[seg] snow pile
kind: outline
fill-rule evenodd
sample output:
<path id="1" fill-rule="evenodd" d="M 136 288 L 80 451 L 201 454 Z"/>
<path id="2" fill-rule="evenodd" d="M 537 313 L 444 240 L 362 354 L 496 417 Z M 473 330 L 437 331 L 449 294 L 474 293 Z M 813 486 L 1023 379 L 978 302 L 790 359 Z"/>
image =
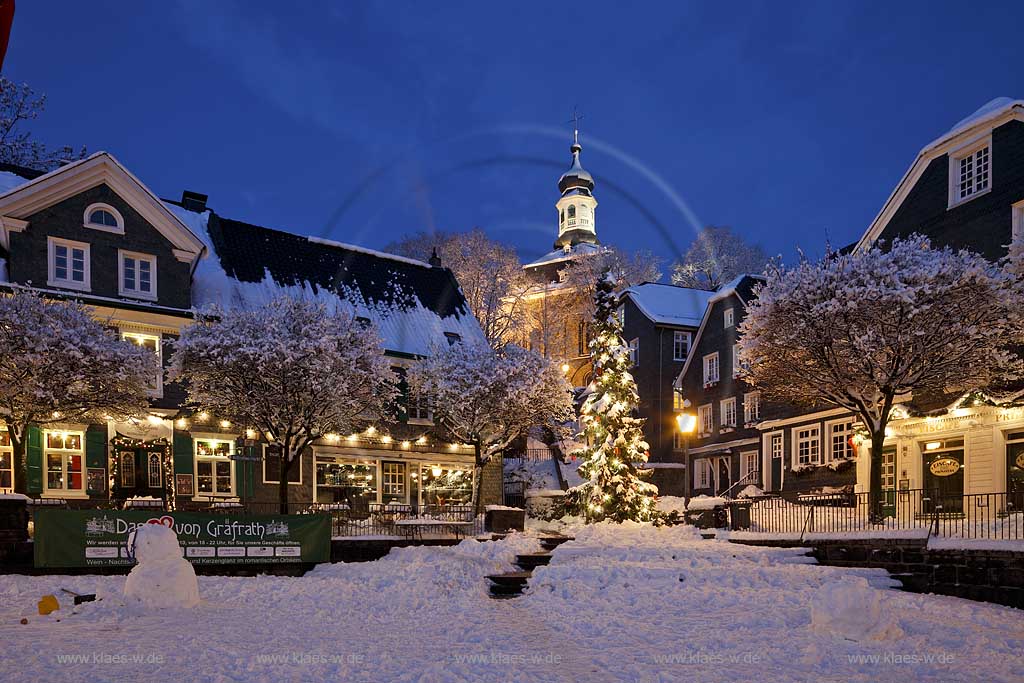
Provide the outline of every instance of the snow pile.
<path id="1" fill-rule="evenodd" d="M 737 495 L 738 498 L 757 498 L 762 497 L 765 495 L 764 491 L 755 485 L 751 484 L 742 489 Z"/>
<path id="2" fill-rule="evenodd" d="M 702 495 L 691 498 L 687 509 L 695 511 L 710 510 L 716 507 L 728 505 L 729 501 L 726 498 L 714 496 L 716 497 Z"/>
<path id="3" fill-rule="evenodd" d="M 655 506 L 658 511 L 665 513 L 677 512 L 681 513 L 686 511 L 686 505 L 685 498 L 672 496 L 659 496 Z"/>
<path id="4" fill-rule="evenodd" d="M 190 563 L 183 559 L 175 530 L 161 524 L 146 524 L 140 526 L 130 535 L 128 544 L 134 551 L 134 555 L 138 563 L 129 573 L 124 586 L 124 596 L 150 608 L 195 607 L 200 601 L 196 574 Z"/>
<path id="5" fill-rule="evenodd" d="M 866 640 L 880 641 L 901 638 L 904 634 L 894 612 L 883 609 L 883 592 L 870 586 L 865 578 L 853 577 L 824 584 L 816 593 L 810 607 L 811 628 L 822 633 L 830 633 L 858 642 Z"/>

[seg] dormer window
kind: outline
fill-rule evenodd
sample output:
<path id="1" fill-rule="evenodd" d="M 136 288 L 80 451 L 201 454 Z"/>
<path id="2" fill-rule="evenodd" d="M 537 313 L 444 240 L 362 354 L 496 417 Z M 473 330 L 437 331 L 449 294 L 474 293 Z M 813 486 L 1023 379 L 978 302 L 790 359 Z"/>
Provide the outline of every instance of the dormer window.
<path id="1" fill-rule="evenodd" d="M 453 346 L 457 343 L 461 342 L 461 337 L 459 334 L 451 332 L 443 332 L 448 342 L 449 346 Z"/>
<path id="2" fill-rule="evenodd" d="M 991 189 L 991 148 L 990 139 L 986 139 L 969 147 L 950 153 L 949 186 L 949 203 L 950 207 L 969 200 Z"/>
<path id="3" fill-rule="evenodd" d="M 86 208 L 84 215 L 84 226 L 88 228 L 121 234 L 124 234 L 124 223 L 121 214 L 112 206 L 105 204 L 93 204 Z"/>

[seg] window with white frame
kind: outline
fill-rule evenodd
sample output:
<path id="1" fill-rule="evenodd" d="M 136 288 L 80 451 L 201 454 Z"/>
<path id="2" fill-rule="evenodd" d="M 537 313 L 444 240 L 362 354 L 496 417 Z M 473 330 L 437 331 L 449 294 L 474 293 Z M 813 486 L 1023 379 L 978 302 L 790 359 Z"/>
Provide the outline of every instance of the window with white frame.
<path id="1" fill-rule="evenodd" d="M 719 381 L 719 354 L 717 352 L 703 356 L 703 372 L 704 384 L 715 383 Z"/>
<path id="2" fill-rule="evenodd" d="M 280 480 L 280 473 L 282 468 L 281 451 L 280 446 L 264 444 L 263 447 L 263 482 L 277 484 Z M 299 461 L 291 464 L 287 476 L 287 480 L 289 484 L 302 484 L 302 464 L 300 455 Z"/>
<path id="3" fill-rule="evenodd" d="M 96 203 L 88 206 L 85 211 L 83 217 L 83 225 L 88 228 L 121 234 L 124 234 L 124 221 L 119 211 L 108 204 Z"/>
<path id="4" fill-rule="evenodd" d="M 673 411 L 681 411 L 685 409 L 685 399 L 681 391 L 677 390 L 673 390 Z"/>
<path id="5" fill-rule="evenodd" d="M 407 401 L 407 414 L 409 422 L 420 423 L 432 423 L 433 417 L 432 410 L 432 406 L 428 397 L 420 392 L 412 391 L 410 388 Z"/>
<path id="6" fill-rule="evenodd" d="M 120 485 L 123 488 L 133 488 L 136 486 L 135 465 L 135 455 L 134 451 L 123 451 L 118 453 L 118 458 Z"/>
<path id="7" fill-rule="evenodd" d="M 721 425 L 724 427 L 735 427 L 737 414 L 736 397 L 732 397 L 721 401 Z"/>
<path id="8" fill-rule="evenodd" d="M 678 431 L 673 431 L 673 446 L 672 444 L 673 451 L 682 451 L 684 448 L 683 444 L 684 438 L 683 434 Z"/>
<path id="9" fill-rule="evenodd" d="M 0 430 L 0 492 L 9 492 L 13 490 L 13 448 L 8 430 Z"/>
<path id="10" fill-rule="evenodd" d="M 235 491 L 234 480 L 234 461 L 230 458 L 234 453 L 235 445 L 233 440 L 205 438 L 199 438 L 194 441 L 194 459 L 197 496 L 233 496 Z"/>
<path id="11" fill-rule="evenodd" d="M 45 488 L 48 494 L 85 494 L 85 469 L 84 432 L 45 431 L 44 438 Z"/>
<path id="12" fill-rule="evenodd" d="M 628 342 L 629 350 L 629 355 L 630 361 L 633 366 L 637 366 L 639 363 L 639 338 L 634 338 Z"/>
<path id="13" fill-rule="evenodd" d="M 700 435 L 708 435 L 714 432 L 714 425 L 713 404 L 707 404 L 698 407 L 698 427 Z"/>
<path id="14" fill-rule="evenodd" d="M 78 242 L 48 237 L 48 285 L 53 286 L 88 291 L 91 286 L 90 261 L 90 247 L 88 243 Z"/>
<path id="15" fill-rule="evenodd" d="M 794 442 L 795 466 L 802 466 L 817 465 L 821 464 L 821 449 L 820 428 L 818 424 L 811 426 L 794 428 Z"/>
<path id="16" fill-rule="evenodd" d="M 990 189 L 991 185 L 991 177 L 990 140 L 987 139 L 972 148 L 958 152 L 950 153 L 950 206 L 966 201 Z"/>
<path id="17" fill-rule="evenodd" d="M 157 296 L 157 288 L 156 273 L 157 265 L 155 256 L 139 253 L 119 250 L 119 295 L 127 297 L 149 299 L 155 300 Z"/>
<path id="18" fill-rule="evenodd" d="M 694 461 L 694 488 L 701 489 L 705 489 L 710 487 L 711 479 L 711 464 L 708 459 L 704 458 Z"/>
<path id="19" fill-rule="evenodd" d="M 151 452 L 146 455 L 147 461 L 147 474 L 148 486 L 151 488 L 159 488 L 163 486 L 163 474 L 162 455 L 158 452 Z"/>
<path id="20" fill-rule="evenodd" d="M 386 503 L 391 502 L 406 502 L 406 472 L 405 463 L 399 462 L 382 462 L 381 467 L 381 480 L 382 502 Z"/>
<path id="21" fill-rule="evenodd" d="M 151 394 L 157 397 L 162 397 L 163 393 L 163 375 L 162 342 L 161 336 L 157 334 L 150 334 L 126 331 L 121 331 L 121 339 L 131 342 L 148 350 L 154 353 L 157 359 L 157 374 L 151 388 Z"/>
<path id="22" fill-rule="evenodd" d="M 745 451 L 740 454 L 740 478 L 744 479 L 759 471 L 759 451 Z"/>
<path id="23" fill-rule="evenodd" d="M 842 420 L 826 423 L 826 429 L 828 449 L 827 460 L 832 461 L 850 459 L 854 457 L 853 448 L 850 441 L 854 434 L 854 420 Z"/>
<path id="24" fill-rule="evenodd" d="M 689 352 L 690 342 L 690 333 L 685 331 L 675 331 L 673 334 L 673 360 L 678 361 L 685 361 Z"/>
<path id="25" fill-rule="evenodd" d="M 725 309 L 723 316 L 724 320 L 724 327 L 729 328 L 733 327 L 735 323 L 735 314 L 733 308 Z"/>
<path id="26" fill-rule="evenodd" d="M 781 461 L 784 455 L 784 433 L 780 431 L 771 433 L 768 438 L 769 450 L 769 454 L 773 461 L 777 459 Z M 774 481 L 772 485 L 778 485 Z"/>
<path id="27" fill-rule="evenodd" d="M 760 396 L 759 392 L 744 393 L 743 401 L 744 405 L 744 424 L 750 424 L 760 420 Z"/>

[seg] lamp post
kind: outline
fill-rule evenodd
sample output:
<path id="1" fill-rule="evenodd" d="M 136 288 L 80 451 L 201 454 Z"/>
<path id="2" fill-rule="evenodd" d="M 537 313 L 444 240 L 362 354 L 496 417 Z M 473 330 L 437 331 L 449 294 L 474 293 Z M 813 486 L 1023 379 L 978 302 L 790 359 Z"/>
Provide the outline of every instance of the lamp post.
<path id="1" fill-rule="evenodd" d="M 696 416 L 683 412 L 676 415 L 676 421 L 682 437 L 683 451 L 683 455 L 685 466 L 685 483 L 684 488 L 687 505 L 691 496 L 692 477 L 691 466 L 689 456 L 689 436 L 695 431 L 697 423 Z"/>

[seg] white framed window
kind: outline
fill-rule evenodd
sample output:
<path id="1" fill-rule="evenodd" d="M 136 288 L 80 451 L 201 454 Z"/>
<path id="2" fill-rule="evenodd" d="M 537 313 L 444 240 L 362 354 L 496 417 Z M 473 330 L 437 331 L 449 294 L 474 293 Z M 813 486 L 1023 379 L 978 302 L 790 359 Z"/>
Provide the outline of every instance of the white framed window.
<path id="1" fill-rule="evenodd" d="M 235 453 L 235 444 L 233 440 L 206 438 L 196 438 L 194 442 L 194 466 L 196 485 L 196 495 L 201 496 L 235 496 L 235 461 L 229 457 Z"/>
<path id="2" fill-rule="evenodd" d="M 683 411 L 685 408 L 685 399 L 681 391 L 677 390 L 673 390 L 673 411 Z"/>
<path id="3" fill-rule="evenodd" d="M 389 462 L 385 461 L 381 463 L 381 482 L 382 502 L 386 503 L 391 502 L 407 502 L 406 470 L 405 463 L 401 462 Z"/>
<path id="4" fill-rule="evenodd" d="M 685 361 L 689 352 L 691 338 L 689 332 L 685 331 L 673 331 L 673 360 L 678 361 Z"/>
<path id="5" fill-rule="evenodd" d="M 639 363 L 639 345 L 640 343 L 638 338 L 634 338 L 628 342 L 629 350 L 629 357 L 632 365 L 636 367 Z"/>
<path id="6" fill-rule="evenodd" d="M 58 287 L 89 291 L 91 287 L 90 258 L 90 245 L 87 243 L 48 237 L 48 285 Z"/>
<path id="7" fill-rule="evenodd" d="M 854 421 L 850 419 L 827 422 L 825 427 L 827 439 L 827 462 L 838 460 L 851 459 L 855 456 L 850 441 L 854 434 Z"/>
<path id="8" fill-rule="evenodd" d="M 119 250 L 119 295 L 127 297 L 155 300 L 157 296 L 157 264 L 155 256 L 141 253 Z"/>
<path id="9" fill-rule="evenodd" d="M 971 146 L 949 153 L 949 208 L 969 200 L 991 189 L 992 178 L 991 168 L 991 137 L 975 142 Z"/>
<path id="10" fill-rule="evenodd" d="M 85 467 L 84 432 L 52 431 L 45 431 L 43 435 L 45 475 L 45 493 L 52 495 L 85 495 Z"/>
<path id="11" fill-rule="evenodd" d="M 717 352 L 703 356 L 703 377 L 705 385 L 718 382 L 719 380 L 719 354 Z"/>
<path id="12" fill-rule="evenodd" d="M 143 347 L 151 351 L 156 355 L 158 368 L 157 376 L 151 390 L 151 394 L 156 397 L 163 397 L 163 374 L 162 341 L 161 336 L 156 334 L 150 334 L 126 331 L 121 331 L 121 338 Z"/>
<path id="13" fill-rule="evenodd" d="M 87 228 L 120 234 L 124 234 L 124 221 L 122 216 L 117 209 L 107 204 L 101 203 L 95 203 L 88 206 L 85 211 L 83 217 L 83 225 Z"/>
<path id="14" fill-rule="evenodd" d="M 760 420 L 760 392 L 744 393 L 743 399 L 744 411 L 744 424 L 750 424 Z"/>
<path id="15" fill-rule="evenodd" d="M 711 469 L 712 465 L 708 459 L 703 458 L 694 461 L 694 488 L 699 489 L 705 489 L 710 487 L 711 477 Z"/>
<path id="16" fill-rule="evenodd" d="M 672 447 L 673 451 L 683 451 L 683 442 L 684 438 L 683 434 L 676 430 L 673 433 L 673 442 Z"/>
<path id="17" fill-rule="evenodd" d="M 724 328 L 730 328 L 734 326 L 735 322 L 735 314 L 733 308 L 729 308 L 724 310 L 723 318 L 724 324 Z"/>
<path id="18" fill-rule="evenodd" d="M 698 428 L 701 436 L 713 434 L 714 430 L 714 417 L 712 404 L 707 404 L 698 407 Z"/>
<path id="19" fill-rule="evenodd" d="M 1018 243 L 1024 240 L 1024 200 L 1023 200 L 1012 205 L 1011 209 L 1012 213 L 1011 231 L 1012 241 Z"/>
<path id="20" fill-rule="evenodd" d="M 745 451 L 740 453 L 740 478 L 745 479 L 753 473 L 759 472 L 759 461 L 760 455 L 758 451 Z"/>
<path id="21" fill-rule="evenodd" d="M 136 484 L 135 467 L 135 453 L 132 451 L 121 451 L 118 456 L 120 486 L 123 488 L 135 488 Z"/>
<path id="22" fill-rule="evenodd" d="M 433 417 L 432 406 L 428 397 L 418 392 L 409 391 L 407 402 L 407 416 L 408 422 L 415 424 L 433 424 Z"/>
<path id="23" fill-rule="evenodd" d="M 819 425 L 806 426 L 793 428 L 793 448 L 794 452 L 793 463 L 797 467 L 821 464 L 821 437 Z"/>
<path id="24" fill-rule="evenodd" d="M 9 492 L 13 491 L 14 484 L 13 475 L 13 448 L 8 431 L 5 429 L 0 431 L 0 492 Z"/>
<path id="25" fill-rule="evenodd" d="M 736 397 L 731 397 L 721 401 L 721 423 L 722 427 L 735 427 L 737 414 Z"/>
<path id="26" fill-rule="evenodd" d="M 163 470 L 162 457 L 159 452 L 151 452 L 146 454 L 147 462 L 147 474 L 148 486 L 151 488 L 161 488 L 163 485 Z"/>

